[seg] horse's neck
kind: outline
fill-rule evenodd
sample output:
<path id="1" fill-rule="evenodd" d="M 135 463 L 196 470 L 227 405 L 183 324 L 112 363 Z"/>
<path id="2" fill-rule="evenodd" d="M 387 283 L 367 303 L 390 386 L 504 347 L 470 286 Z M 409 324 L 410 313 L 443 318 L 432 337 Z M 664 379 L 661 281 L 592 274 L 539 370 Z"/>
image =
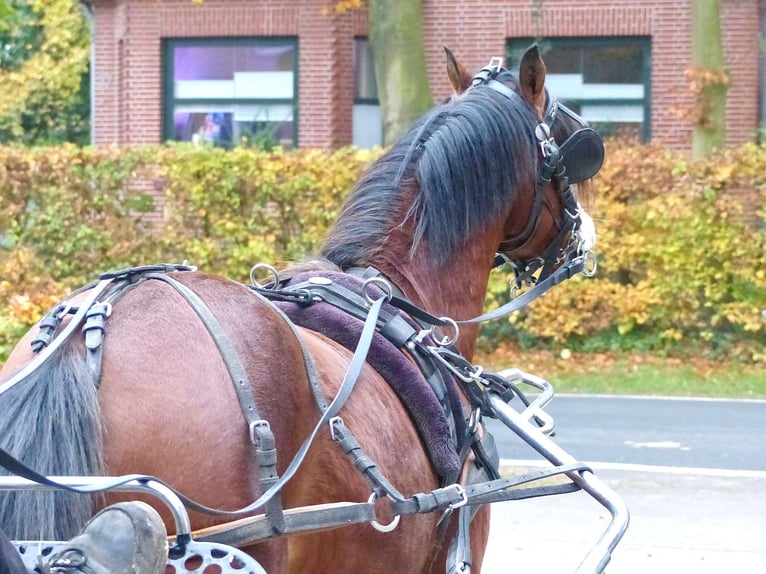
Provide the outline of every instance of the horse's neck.
<path id="1" fill-rule="evenodd" d="M 435 315 L 449 317 L 458 321 L 472 318 L 481 314 L 485 299 L 489 276 L 494 258 L 496 244 L 493 233 L 491 238 L 468 242 L 447 264 L 437 269 L 432 269 L 426 262 L 426 256 L 422 250 L 405 263 L 382 265 L 380 271 L 390 278 L 415 304 Z M 474 325 L 461 325 L 457 347 L 464 356 L 470 360 L 474 352 L 478 326 Z M 450 331 L 442 334 L 451 337 Z"/>

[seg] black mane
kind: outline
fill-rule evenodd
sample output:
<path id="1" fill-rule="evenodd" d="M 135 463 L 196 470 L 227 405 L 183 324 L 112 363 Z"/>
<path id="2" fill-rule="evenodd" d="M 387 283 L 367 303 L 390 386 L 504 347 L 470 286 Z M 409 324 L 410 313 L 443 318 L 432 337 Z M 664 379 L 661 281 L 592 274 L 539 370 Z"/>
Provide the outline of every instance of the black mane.
<path id="1" fill-rule="evenodd" d="M 414 229 L 410 254 L 425 240 L 428 246 L 430 259 L 435 267 L 445 263 L 454 251 L 485 224 L 504 214 L 521 186 L 534 181 L 538 162 L 534 131 L 537 122 L 531 108 L 519 97 L 509 98 L 484 85 L 470 90 L 464 95 L 434 108 L 419 120 L 414 127 L 369 169 L 347 201 L 319 254 L 344 269 L 371 263 L 393 231 L 410 223 Z"/>

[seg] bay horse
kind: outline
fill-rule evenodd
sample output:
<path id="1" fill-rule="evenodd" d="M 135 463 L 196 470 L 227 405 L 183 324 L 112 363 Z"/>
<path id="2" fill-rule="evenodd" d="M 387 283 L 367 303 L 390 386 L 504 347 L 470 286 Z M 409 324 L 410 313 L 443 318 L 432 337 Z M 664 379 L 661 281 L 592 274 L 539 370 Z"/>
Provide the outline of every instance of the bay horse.
<path id="1" fill-rule="evenodd" d="M 181 268 L 168 269 L 169 280 L 148 280 L 164 274 L 141 268 L 111 275 L 123 285 L 119 296 L 107 304 L 91 301 L 95 287 L 76 293 L 55 315 L 65 325 L 77 307 L 89 307 L 83 335 L 72 335 L 56 348 L 52 358 L 19 377 L 45 344 L 45 320 L 23 338 L 4 366 L 0 394 L 0 445 L 39 472 L 57 476 L 145 474 L 158 477 L 177 490 L 209 507 L 236 511 L 259 497 L 270 483 L 258 479 L 274 449 L 253 450 L 267 435 L 252 436 L 267 420 L 275 441 L 276 469 L 280 477 L 321 418 L 317 403 L 336 397 L 356 354 L 319 327 L 296 326 L 277 306 L 250 287 L 231 280 Z M 591 246 L 596 239 L 591 220 L 573 199 L 557 154 L 563 155 L 571 184 L 590 178 L 601 165 L 566 144 L 585 124 L 545 90 L 545 66 L 534 46 L 524 53 L 517 75 L 494 63 L 474 77 L 447 50 L 447 71 L 455 95 L 426 114 L 366 172 L 350 196 L 314 261 L 307 261 L 287 273 L 293 278 L 312 270 L 335 273 L 371 268 L 413 306 L 438 317 L 466 320 L 481 314 L 490 273 L 499 252 L 523 274 L 542 266 L 545 274 L 560 265 L 565 245 Z M 357 469 L 369 460 L 405 496 L 434 491 L 444 484 L 424 444 L 423 434 L 379 369 L 365 363 L 339 415 L 367 456 L 352 463 L 328 432 L 319 432 L 294 476 L 279 489 L 280 502 L 286 509 L 348 501 L 368 501 L 372 486 Z M 365 525 L 322 529 L 300 536 L 278 537 L 246 547 L 267 572 L 438 572 L 447 564 L 450 536 L 440 534 L 440 512 L 406 514 L 390 533 Z M 75 533 L 96 508 L 126 496 L 109 494 L 102 499 L 64 493 L 4 493 L 0 504 L 0 523 L 13 539 L 66 539 Z M 485 505 L 470 522 L 471 570 L 479 573 L 489 528 L 489 510 Z M 459 338 L 452 332 L 454 352 L 471 360 L 477 335 L 477 324 L 461 324 Z M 258 410 L 256 424 L 244 425 L 238 382 Z M 193 528 L 206 529 L 225 521 L 223 516 L 192 512 Z M 469 410 L 468 399 L 460 395 L 455 424 L 465 432 Z M 212 328 L 189 298 L 204 301 Z M 239 380 L 226 359 L 233 357 L 241 369 Z M 228 342 L 228 350 L 214 334 L 217 329 Z M 475 455 L 461 456 L 467 468 Z"/>

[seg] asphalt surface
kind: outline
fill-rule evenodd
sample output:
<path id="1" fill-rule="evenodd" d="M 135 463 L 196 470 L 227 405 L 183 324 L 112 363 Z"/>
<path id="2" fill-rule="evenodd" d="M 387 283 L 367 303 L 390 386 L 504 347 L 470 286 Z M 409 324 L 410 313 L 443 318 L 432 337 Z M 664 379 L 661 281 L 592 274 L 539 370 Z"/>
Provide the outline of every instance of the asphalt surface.
<path id="1" fill-rule="evenodd" d="M 766 572 L 766 401 L 728 401 L 693 399 L 556 396 L 546 411 L 556 419 L 556 443 L 578 459 L 591 464 L 597 477 L 619 494 L 630 509 L 631 523 L 605 571 L 610 574 L 679 573 L 710 574 Z M 483 572 L 489 574 L 534 572 L 538 574 L 574 572 L 609 523 L 611 513 L 586 494 L 581 492 L 553 497 L 494 504 L 490 540 Z M 496 439 L 506 476 L 549 464 L 506 429 L 490 422 L 489 427 Z"/>

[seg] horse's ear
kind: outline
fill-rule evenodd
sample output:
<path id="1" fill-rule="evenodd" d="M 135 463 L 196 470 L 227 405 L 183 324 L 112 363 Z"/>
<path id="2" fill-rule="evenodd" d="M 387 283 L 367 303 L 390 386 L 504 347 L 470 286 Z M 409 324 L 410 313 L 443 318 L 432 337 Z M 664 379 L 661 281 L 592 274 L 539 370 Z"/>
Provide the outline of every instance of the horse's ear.
<path id="1" fill-rule="evenodd" d="M 447 60 L 447 72 L 448 78 L 453 89 L 456 94 L 461 94 L 471 85 L 472 77 L 461 63 L 458 62 L 451 50 L 446 47 L 444 48 Z"/>
<path id="2" fill-rule="evenodd" d="M 545 83 L 546 69 L 543 60 L 541 59 L 537 45 L 533 44 L 525 52 L 522 57 L 520 65 L 519 74 L 520 89 L 523 97 L 538 113 L 541 118 L 545 112 L 546 100 Z"/>

